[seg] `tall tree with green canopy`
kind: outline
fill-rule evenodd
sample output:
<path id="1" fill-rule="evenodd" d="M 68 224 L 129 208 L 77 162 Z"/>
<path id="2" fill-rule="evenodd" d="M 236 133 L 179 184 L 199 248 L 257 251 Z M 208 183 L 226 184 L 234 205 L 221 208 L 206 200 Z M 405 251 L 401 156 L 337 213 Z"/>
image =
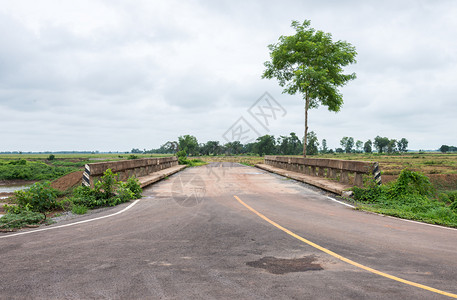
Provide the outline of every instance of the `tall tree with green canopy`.
<path id="1" fill-rule="evenodd" d="M 338 112 L 343 104 L 343 98 L 338 88 L 344 86 L 347 82 L 356 78 L 355 73 L 349 74 L 343 74 L 343 67 L 356 62 L 355 58 L 357 54 L 354 46 L 345 41 L 340 41 L 333 42 L 331 34 L 310 28 L 310 21 L 306 20 L 301 24 L 297 21 L 292 21 L 291 27 L 297 31 L 293 36 L 281 36 L 278 43 L 268 45 L 271 60 L 264 63 L 266 69 L 261 77 L 266 79 L 276 78 L 279 82 L 280 86 L 284 88 L 283 92 L 293 95 L 297 93 L 302 94 L 305 104 L 305 129 L 303 151 L 304 156 L 306 156 L 308 129 L 308 109 L 317 108 L 320 104 L 328 107 L 330 111 Z"/>

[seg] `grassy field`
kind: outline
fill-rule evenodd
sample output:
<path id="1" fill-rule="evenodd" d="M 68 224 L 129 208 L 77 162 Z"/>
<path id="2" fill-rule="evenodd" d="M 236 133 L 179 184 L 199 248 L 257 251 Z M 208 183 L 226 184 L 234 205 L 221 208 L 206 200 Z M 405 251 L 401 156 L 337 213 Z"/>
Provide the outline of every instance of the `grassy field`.
<path id="1" fill-rule="evenodd" d="M 56 159 L 62 159 L 66 160 L 70 159 L 87 160 L 111 160 L 126 159 L 132 154 L 128 153 L 127 154 L 121 153 L 93 153 L 95 154 L 87 153 L 73 153 L 69 154 L 54 154 Z M 40 160 L 47 159 L 51 154 L 0 154 L 0 159 L 15 159 Z M 157 157 L 163 157 L 172 156 L 172 154 L 133 154 L 134 155 L 140 158 Z"/>
<path id="2" fill-rule="evenodd" d="M 54 159 L 49 159 L 49 154 L 15 154 L 13 155 L 8 154 L 4 155 L 0 155 L 0 180 L 29 180 L 33 181 L 40 180 L 53 180 L 69 173 L 82 169 L 85 164 L 104 161 L 121 160 L 131 158 L 132 154 L 54 154 Z M 171 155 L 139 154 L 135 154 L 134 158 L 162 157 Z"/>

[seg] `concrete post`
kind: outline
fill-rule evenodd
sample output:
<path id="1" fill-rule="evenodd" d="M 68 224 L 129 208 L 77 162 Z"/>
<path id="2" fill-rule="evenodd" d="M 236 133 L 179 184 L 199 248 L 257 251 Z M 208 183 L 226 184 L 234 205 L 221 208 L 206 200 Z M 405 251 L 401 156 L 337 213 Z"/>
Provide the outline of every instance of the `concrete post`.
<path id="1" fill-rule="evenodd" d="M 311 174 L 312 176 L 316 176 L 316 166 L 311 166 Z"/>
<path id="2" fill-rule="evenodd" d="M 318 167 L 318 176 L 320 177 L 324 177 L 325 169 L 324 167 Z"/>
<path id="3" fill-rule="evenodd" d="M 363 175 L 360 173 L 356 172 L 355 174 L 354 185 L 360 187 L 364 186 L 363 185 Z"/>
<path id="4" fill-rule="evenodd" d="M 348 173 L 347 171 L 342 170 L 341 173 L 340 182 L 347 183 L 349 182 Z"/>

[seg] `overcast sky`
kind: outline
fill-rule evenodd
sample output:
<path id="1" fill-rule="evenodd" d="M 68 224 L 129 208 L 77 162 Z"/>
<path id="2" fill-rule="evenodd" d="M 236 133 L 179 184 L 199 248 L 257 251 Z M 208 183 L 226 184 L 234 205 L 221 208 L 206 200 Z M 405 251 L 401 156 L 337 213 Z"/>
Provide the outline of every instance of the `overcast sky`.
<path id="1" fill-rule="evenodd" d="M 395 139 L 408 138 L 410 149 L 438 149 L 442 144 L 457 145 L 457 1 L 210 1 L 95 1 L 0 0 L 0 151 L 48 151 L 71 150 L 128 151 L 133 148 L 150 149 L 186 134 L 195 135 L 200 143 L 216 139 L 223 143 L 234 138 L 228 132 L 239 125 L 255 134 L 287 135 L 292 131 L 302 138 L 304 130 L 304 107 L 301 95 L 284 95 L 276 80 L 261 79 L 265 61 L 269 59 L 268 44 L 275 43 L 280 35 L 292 35 L 291 21 L 310 19 L 312 27 L 332 34 L 335 40 L 345 40 L 357 47 L 357 64 L 346 68 L 346 72 L 356 72 L 358 78 L 341 89 L 345 103 L 339 113 L 330 112 L 324 107 L 309 111 L 309 128 L 316 133 L 319 141 L 325 138 L 330 148 L 340 147 L 339 142 L 342 137 L 351 136 L 364 142 L 379 135 Z M 250 113 L 265 103 L 264 92 L 271 94 L 270 104 L 280 108 L 267 124 Z"/>

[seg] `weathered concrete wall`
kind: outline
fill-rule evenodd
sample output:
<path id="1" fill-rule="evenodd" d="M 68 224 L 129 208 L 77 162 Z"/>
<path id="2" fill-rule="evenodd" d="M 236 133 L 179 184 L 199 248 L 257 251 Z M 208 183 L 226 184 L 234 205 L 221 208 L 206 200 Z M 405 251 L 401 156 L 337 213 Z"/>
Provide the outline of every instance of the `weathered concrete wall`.
<path id="1" fill-rule="evenodd" d="M 113 172 L 118 174 L 118 180 L 125 180 L 132 176 L 140 177 L 145 176 L 151 173 L 172 167 L 178 165 L 178 161 L 177 157 L 164 157 L 162 158 L 152 158 L 128 160 L 109 162 L 105 162 L 86 164 L 85 168 L 86 170 L 83 176 L 83 183 L 93 186 L 94 182 L 100 178 L 107 169 L 111 169 Z"/>
<path id="2" fill-rule="evenodd" d="M 337 179 L 343 183 L 349 183 L 349 178 L 350 174 L 353 174 L 353 184 L 357 186 L 363 186 L 363 175 L 366 174 L 372 175 L 374 170 L 378 170 L 378 164 L 374 162 L 357 161 L 328 159 L 306 158 L 295 157 L 273 156 L 265 156 L 265 164 L 275 167 L 295 172 L 303 173 L 309 175 L 329 178 L 332 179 Z M 379 180 L 380 185 L 380 176 L 378 176 Z"/>

